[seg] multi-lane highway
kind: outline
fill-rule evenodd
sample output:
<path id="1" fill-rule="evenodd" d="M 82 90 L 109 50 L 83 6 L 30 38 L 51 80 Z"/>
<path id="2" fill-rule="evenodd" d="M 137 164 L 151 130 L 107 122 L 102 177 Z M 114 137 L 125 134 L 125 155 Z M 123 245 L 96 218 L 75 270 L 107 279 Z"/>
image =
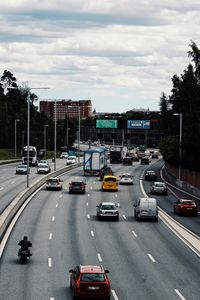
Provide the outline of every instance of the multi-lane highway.
<path id="1" fill-rule="evenodd" d="M 138 197 L 143 197 L 140 185 L 140 180 L 145 167 L 136 162 L 131 166 L 114 165 L 112 168 L 117 176 L 126 171 L 134 174 L 134 186 L 120 186 L 119 192 L 101 192 L 101 183 L 97 177 L 82 177 L 82 168 L 72 170 L 62 175 L 64 185 L 62 191 L 46 191 L 44 187 L 34 196 L 20 217 L 11 233 L 1 259 L 0 268 L 0 299 L 28 299 L 32 300 L 45 299 L 57 300 L 64 299 L 73 299 L 69 286 L 69 275 L 68 270 L 79 264 L 102 264 L 110 270 L 109 278 L 111 282 L 112 294 L 111 299 L 128 300 L 155 300 L 160 299 L 165 300 L 200 300 L 200 257 L 172 232 L 160 218 L 157 224 L 149 221 L 137 222 L 134 218 L 133 204 Z M 97 221 L 96 216 L 96 205 L 102 201 L 113 201 L 120 204 L 120 222 L 110 221 Z M 26 233 L 33 243 L 33 255 L 28 263 L 24 265 L 19 264 L 17 256 L 18 247 L 17 243 Z M 68 194 L 68 184 L 72 179 L 85 180 L 87 184 L 87 192 L 83 195 Z M 156 196 L 161 207 L 174 217 L 173 210 L 174 195 L 169 192 L 169 196 Z M 6 166 L 4 172 L 13 173 L 12 179 L 14 188 L 20 190 L 26 187 L 25 177 L 15 175 L 11 170 L 12 166 Z M 199 235 L 200 216 L 196 218 L 188 217 L 177 217 Z M 2 191 L 5 197 L 12 188 L 11 180 Z M 143 182 L 144 189 L 148 195 L 150 188 L 150 182 Z M 151 165 L 154 170 L 160 168 L 160 162 Z M 38 179 L 38 174 L 33 174 L 32 180 Z M 2 174 L 0 184 L 4 181 Z"/>

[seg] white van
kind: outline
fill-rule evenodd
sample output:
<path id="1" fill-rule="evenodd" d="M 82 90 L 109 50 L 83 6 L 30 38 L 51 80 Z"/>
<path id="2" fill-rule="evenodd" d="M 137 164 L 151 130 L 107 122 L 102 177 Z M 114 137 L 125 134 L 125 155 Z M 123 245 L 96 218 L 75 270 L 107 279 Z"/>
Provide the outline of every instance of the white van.
<path id="1" fill-rule="evenodd" d="M 153 219 L 156 223 L 158 220 L 158 215 L 157 200 L 154 198 L 139 198 L 141 199 L 137 200 L 136 204 L 132 205 L 134 206 L 134 215 L 137 221 L 141 219 Z"/>

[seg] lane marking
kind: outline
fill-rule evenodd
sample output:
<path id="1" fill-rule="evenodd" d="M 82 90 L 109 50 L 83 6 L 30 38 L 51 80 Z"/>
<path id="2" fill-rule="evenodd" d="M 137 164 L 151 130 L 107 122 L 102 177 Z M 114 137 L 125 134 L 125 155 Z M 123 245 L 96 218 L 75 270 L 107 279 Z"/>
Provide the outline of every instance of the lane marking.
<path id="1" fill-rule="evenodd" d="M 16 181 L 11 181 L 11 184 L 14 184 L 15 182 Z"/>
<path id="2" fill-rule="evenodd" d="M 88 202 L 87 201 L 86 206 L 88 206 Z"/>
<path id="3" fill-rule="evenodd" d="M 133 230 L 132 233 L 136 238 L 137 236 L 137 235 Z"/>
<path id="4" fill-rule="evenodd" d="M 119 299 L 116 294 L 115 290 L 111 289 L 111 292 L 115 300 L 119 300 Z"/>
<path id="5" fill-rule="evenodd" d="M 54 297 L 50 297 L 50 300 L 54 300 Z"/>
<path id="6" fill-rule="evenodd" d="M 52 266 L 52 258 L 48 258 L 48 265 L 50 269 Z"/>
<path id="7" fill-rule="evenodd" d="M 62 198 L 63 197 L 62 193 L 59 197 L 60 198 Z"/>
<path id="8" fill-rule="evenodd" d="M 185 300 L 187 299 L 182 295 L 178 289 L 174 289 L 174 290 L 180 298 L 180 299 Z"/>
<path id="9" fill-rule="evenodd" d="M 126 216 L 124 215 L 122 215 L 125 220 L 126 220 Z"/>
<path id="10" fill-rule="evenodd" d="M 118 196 L 116 193 L 115 195 L 116 199 Z"/>
<path id="11" fill-rule="evenodd" d="M 100 254 L 98 252 L 97 255 L 99 262 L 102 262 L 102 259 Z"/>
<path id="12" fill-rule="evenodd" d="M 90 194 L 88 192 L 88 197 L 90 197 Z"/>
<path id="13" fill-rule="evenodd" d="M 118 207 L 120 207 L 120 203 L 117 203 Z"/>
<path id="14" fill-rule="evenodd" d="M 148 256 L 152 262 L 156 262 L 152 255 L 150 254 L 148 254 Z"/>
<path id="15" fill-rule="evenodd" d="M 88 213 L 87 218 L 90 219 L 90 215 Z"/>
<path id="16" fill-rule="evenodd" d="M 52 221 L 55 221 L 55 216 L 52 216 Z"/>
<path id="17" fill-rule="evenodd" d="M 57 202 L 56 207 L 57 208 L 59 204 Z"/>
<path id="18" fill-rule="evenodd" d="M 91 236 L 94 237 L 94 232 L 95 231 L 91 230 Z"/>
<path id="19" fill-rule="evenodd" d="M 52 233 L 49 234 L 49 239 L 52 239 Z"/>

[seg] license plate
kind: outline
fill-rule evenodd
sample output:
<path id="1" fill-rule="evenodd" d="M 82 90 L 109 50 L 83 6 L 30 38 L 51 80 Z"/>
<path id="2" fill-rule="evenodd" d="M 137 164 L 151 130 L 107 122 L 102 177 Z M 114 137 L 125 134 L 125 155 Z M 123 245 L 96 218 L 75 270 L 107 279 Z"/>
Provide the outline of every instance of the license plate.
<path id="1" fill-rule="evenodd" d="M 93 286 L 89 286 L 88 289 L 91 290 L 98 290 L 99 289 L 98 285 L 97 287 Z"/>

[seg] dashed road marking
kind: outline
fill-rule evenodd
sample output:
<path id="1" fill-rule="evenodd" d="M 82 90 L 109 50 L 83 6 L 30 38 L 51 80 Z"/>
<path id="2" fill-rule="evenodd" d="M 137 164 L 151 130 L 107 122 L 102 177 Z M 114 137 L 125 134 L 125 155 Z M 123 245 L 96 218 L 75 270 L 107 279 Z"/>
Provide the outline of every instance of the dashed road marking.
<path id="1" fill-rule="evenodd" d="M 88 202 L 87 201 L 86 206 L 88 206 Z"/>
<path id="2" fill-rule="evenodd" d="M 52 258 L 48 258 L 48 265 L 50 269 L 52 266 Z"/>
<path id="3" fill-rule="evenodd" d="M 55 221 L 55 216 L 52 216 L 52 221 Z"/>
<path id="4" fill-rule="evenodd" d="M 90 219 L 90 215 L 88 213 L 87 218 Z"/>
<path id="5" fill-rule="evenodd" d="M 90 197 L 90 194 L 88 192 L 88 197 Z"/>
<path id="6" fill-rule="evenodd" d="M 11 181 L 11 184 L 14 184 L 15 182 L 16 181 Z"/>
<path id="7" fill-rule="evenodd" d="M 122 215 L 125 220 L 126 220 L 126 216 L 124 215 Z"/>
<path id="8" fill-rule="evenodd" d="M 115 300 L 119 300 L 119 299 L 116 294 L 115 290 L 111 289 L 112 294 Z"/>
<path id="9" fill-rule="evenodd" d="M 116 193 L 115 195 L 116 199 L 118 196 Z"/>
<path id="10" fill-rule="evenodd" d="M 57 208 L 59 204 L 57 202 L 56 207 Z"/>
<path id="11" fill-rule="evenodd" d="M 91 230 L 91 236 L 94 237 L 94 232 L 95 231 Z"/>
<path id="12" fill-rule="evenodd" d="M 102 259 L 100 254 L 98 252 L 97 255 L 99 262 L 102 262 Z"/>
<path id="13" fill-rule="evenodd" d="M 152 262 L 156 262 L 152 255 L 150 254 L 148 254 L 148 256 Z"/>
<path id="14" fill-rule="evenodd" d="M 49 239 L 52 239 L 52 233 L 49 234 Z"/>
<path id="15" fill-rule="evenodd" d="M 3 187 L 0 187 L 0 190 L 3 190 Z"/>
<path id="16" fill-rule="evenodd" d="M 137 233 L 136 235 L 135 231 L 132 231 L 132 234 L 136 237 L 137 237 Z"/>
<path id="17" fill-rule="evenodd" d="M 50 300 L 54 300 L 54 297 L 50 297 Z"/>
<path id="18" fill-rule="evenodd" d="M 178 289 L 173 290 L 175 291 L 180 298 L 182 300 L 186 300 L 186 298 L 182 295 Z"/>

